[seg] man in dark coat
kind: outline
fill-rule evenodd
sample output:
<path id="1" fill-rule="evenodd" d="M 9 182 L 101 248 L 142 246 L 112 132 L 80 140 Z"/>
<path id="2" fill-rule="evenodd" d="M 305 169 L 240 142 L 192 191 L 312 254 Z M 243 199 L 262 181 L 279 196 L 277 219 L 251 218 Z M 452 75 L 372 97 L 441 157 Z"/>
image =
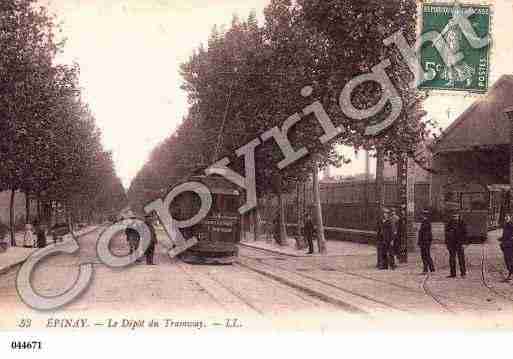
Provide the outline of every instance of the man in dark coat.
<path id="1" fill-rule="evenodd" d="M 43 225 L 38 221 L 35 225 L 35 230 L 37 241 L 37 247 L 39 248 L 43 248 L 47 246 L 47 240 L 45 230 Z"/>
<path id="2" fill-rule="evenodd" d="M 281 244 L 282 243 L 281 232 L 281 228 L 280 219 L 278 215 L 273 222 L 273 230 L 274 238 L 277 244 Z"/>
<path id="3" fill-rule="evenodd" d="M 510 281 L 511 277 L 513 273 L 513 225 L 511 215 L 506 214 L 504 218 L 503 233 L 502 237 L 500 239 L 501 243 L 500 247 L 503 252 L 505 264 L 508 271 L 508 277 L 503 281 L 507 282 Z"/>
<path id="4" fill-rule="evenodd" d="M 139 246 L 140 241 L 140 237 L 139 233 L 136 229 L 128 227 L 127 229 L 126 227 L 125 233 L 129 247 L 129 254 L 132 255 L 136 252 Z M 138 257 L 136 260 L 137 263 L 141 261 Z"/>
<path id="5" fill-rule="evenodd" d="M 429 271 L 431 272 L 435 272 L 434 264 L 431 255 L 432 233 L 432 227 L 428 212 L 424 210 L 421 224 L 419 229 L 418 236 L 418 246 L 420 247 L 422 262 L 423 260 L 423 274 L 425 274 Z"/>
<path id="6" fill-rule="evenodd" d="M 392 209 L 391 212 L 390 216 L 390 220 L 392 225 L 392 241 L 390 247 L 390 252 L 392 256 L 398 256 L 399 254 L 398 248 L 399 238 L 399 230 L 400 222 L 401 218 L 398 215 L 395 209 Z"/>
<path id="7" fill-rule="evenodd" d="M 462 277 L 466 277 L 466 265 L 463 245 L 466 241 L 467 232 L 466 231 L 466 227 L 459 214 L 455 213 L 446 225 L 445 230 L 445 240 L 447 248 L 449 252 L 450 272 L 448 278 L 452 278 L 456 277 L 456 255 L 458 258 L 460 272 Z"/>
<path id="8" fill-rule="evenodd" d="M 382 219 L 378 222 L 377 231 L 378 260 L 379 269 L 383 270 L 386 269 L 396 269 L 395 263 L 394 256 L 392 252 L 393 234 L 393 226 L 390 217 L 388 209 L 383 209 L 383 215 Z"/>
<path id="9" fill-rule="evenodd" d="M 309 249 L 308 254 L 313 254 L 314 249 L 313 246 L 313 242 L 314 226 L 310 215 L 308 214 L 305 221 L 304 230 L 304 235 L 306 240 L 308 244 Z"/>
<path id="10" fill-rule="evenodd" d="M 155 247 L 157 243 L 157 238 L 151 215 L 147 215 L 145 218 L 145 222 L 148 227 L 150 231 L 151 237 L 150 244 L 145 253 L 147 266 L 148 265 L 154 265 L 154 255 Z"/>

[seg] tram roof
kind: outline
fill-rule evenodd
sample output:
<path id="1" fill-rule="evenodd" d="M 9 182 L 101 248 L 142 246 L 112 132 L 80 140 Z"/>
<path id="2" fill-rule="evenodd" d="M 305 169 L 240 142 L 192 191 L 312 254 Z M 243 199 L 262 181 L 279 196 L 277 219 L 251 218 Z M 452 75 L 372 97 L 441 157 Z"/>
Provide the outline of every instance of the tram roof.
<path id="1" fill-rule="evenodd" d="M 189 177 L 188 181 L 197 181 L 202 183 L 206 185 L 209 189 L 211 193 L 216 194 L 239 196 L 240 192 L 236 185 L 229 181 L 223 177 L 216 175 L 209 176 L 193 176 Z"/>
<path id="2" fill-rule="evenodd" d="M 476 101 L 445 130 L 442 135 L 432 146 L 433 153 L 454 152 L 473 150 L 474 148 L 491 147 L 510 143 L 510 125 L 505 116 L 504 111 L 513 105 L 513 75 L 504 75 L 498 79 L 484 97 Z"/>

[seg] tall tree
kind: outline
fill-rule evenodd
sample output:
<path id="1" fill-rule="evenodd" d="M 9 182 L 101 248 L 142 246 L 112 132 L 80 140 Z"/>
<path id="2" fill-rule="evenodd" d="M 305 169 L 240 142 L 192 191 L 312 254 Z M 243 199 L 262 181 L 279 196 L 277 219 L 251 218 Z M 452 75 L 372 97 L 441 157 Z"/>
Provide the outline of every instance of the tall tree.
<path id="1" fill-rule="evenodd" d="M 0 63 L 0 130 L 2 134 L 0 140 L 0 190 L 12 190 L 11 208 L 13 204 L 15 193 L 20 190 L 46 202 L 59 203 L 69 210 L 73 209 L 72 203 L 78 203 L 78 198 L 95 199 L 100 193 L 100 188 L 110 181 L 109 172 L 98 172 L 97 166 L 103 151 L 99 131 L 96 127 L 94 118 L 80 97 L 78 65 L 55 65 L 55 55 L 63 49 L 63 43 L 57 42 L 54 33 L 59 29 L 44 7 L 37 7 L 37 0 L 5 0 L 0 5 L 0 43 L 3 53 Z M 11 209 L 11 241 L 15 245 L 14 229 L 15 219 Z M 110 170 L 114 171 L 112 163 L 106 163 Z"/>

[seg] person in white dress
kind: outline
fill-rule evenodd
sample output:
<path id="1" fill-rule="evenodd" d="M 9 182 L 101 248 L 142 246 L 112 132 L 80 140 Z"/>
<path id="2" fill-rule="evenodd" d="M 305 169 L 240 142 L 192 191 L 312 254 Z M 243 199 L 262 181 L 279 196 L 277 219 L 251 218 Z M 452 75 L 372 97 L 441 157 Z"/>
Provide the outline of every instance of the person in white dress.
<path id="1" fill-rule="evenodd" d="M 31 248 L 35 247 L 35 242 L 36 244 L 35 238 L 36 238 L 33 231 L 34 230 L 33 226 L 29 223 L 27 223 L 25 227 L 25 230 L 23 242 L 23 246 L 27 248 Z"/>

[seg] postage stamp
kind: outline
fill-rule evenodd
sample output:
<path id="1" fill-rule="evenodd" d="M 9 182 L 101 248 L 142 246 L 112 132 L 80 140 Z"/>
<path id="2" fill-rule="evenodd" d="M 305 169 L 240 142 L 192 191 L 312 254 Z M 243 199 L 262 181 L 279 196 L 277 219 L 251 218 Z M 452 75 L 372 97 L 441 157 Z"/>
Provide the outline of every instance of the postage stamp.
<path id="1" fill-rule="evenodd" d="M 449 57 L 461 54 L 462 56 L 453 63 L 446 64 L 433 43 L 424 45 L 421 50 L 421 61 L 423 68 L 431 74 L 430 78 L 421 85 L 420 89 L 429 89 L 483 93 L 487 91 L 489 83 L 490 65 L 490 55 L 491 41 L 485 44 L 476 44 L 473 40 L 477 37 L 482 38 L 491 38 L 491 10 L 490 5 L 474 5 L 464 4 L 431 3 L 422 5 L 422 34 L 434 31 L 440 33 L 440 37 L 445 40 L 450 53 Z M 458 25 L 458 21 L 461 17 L 469 19 L 472 28 L 465 29 Z"/>

